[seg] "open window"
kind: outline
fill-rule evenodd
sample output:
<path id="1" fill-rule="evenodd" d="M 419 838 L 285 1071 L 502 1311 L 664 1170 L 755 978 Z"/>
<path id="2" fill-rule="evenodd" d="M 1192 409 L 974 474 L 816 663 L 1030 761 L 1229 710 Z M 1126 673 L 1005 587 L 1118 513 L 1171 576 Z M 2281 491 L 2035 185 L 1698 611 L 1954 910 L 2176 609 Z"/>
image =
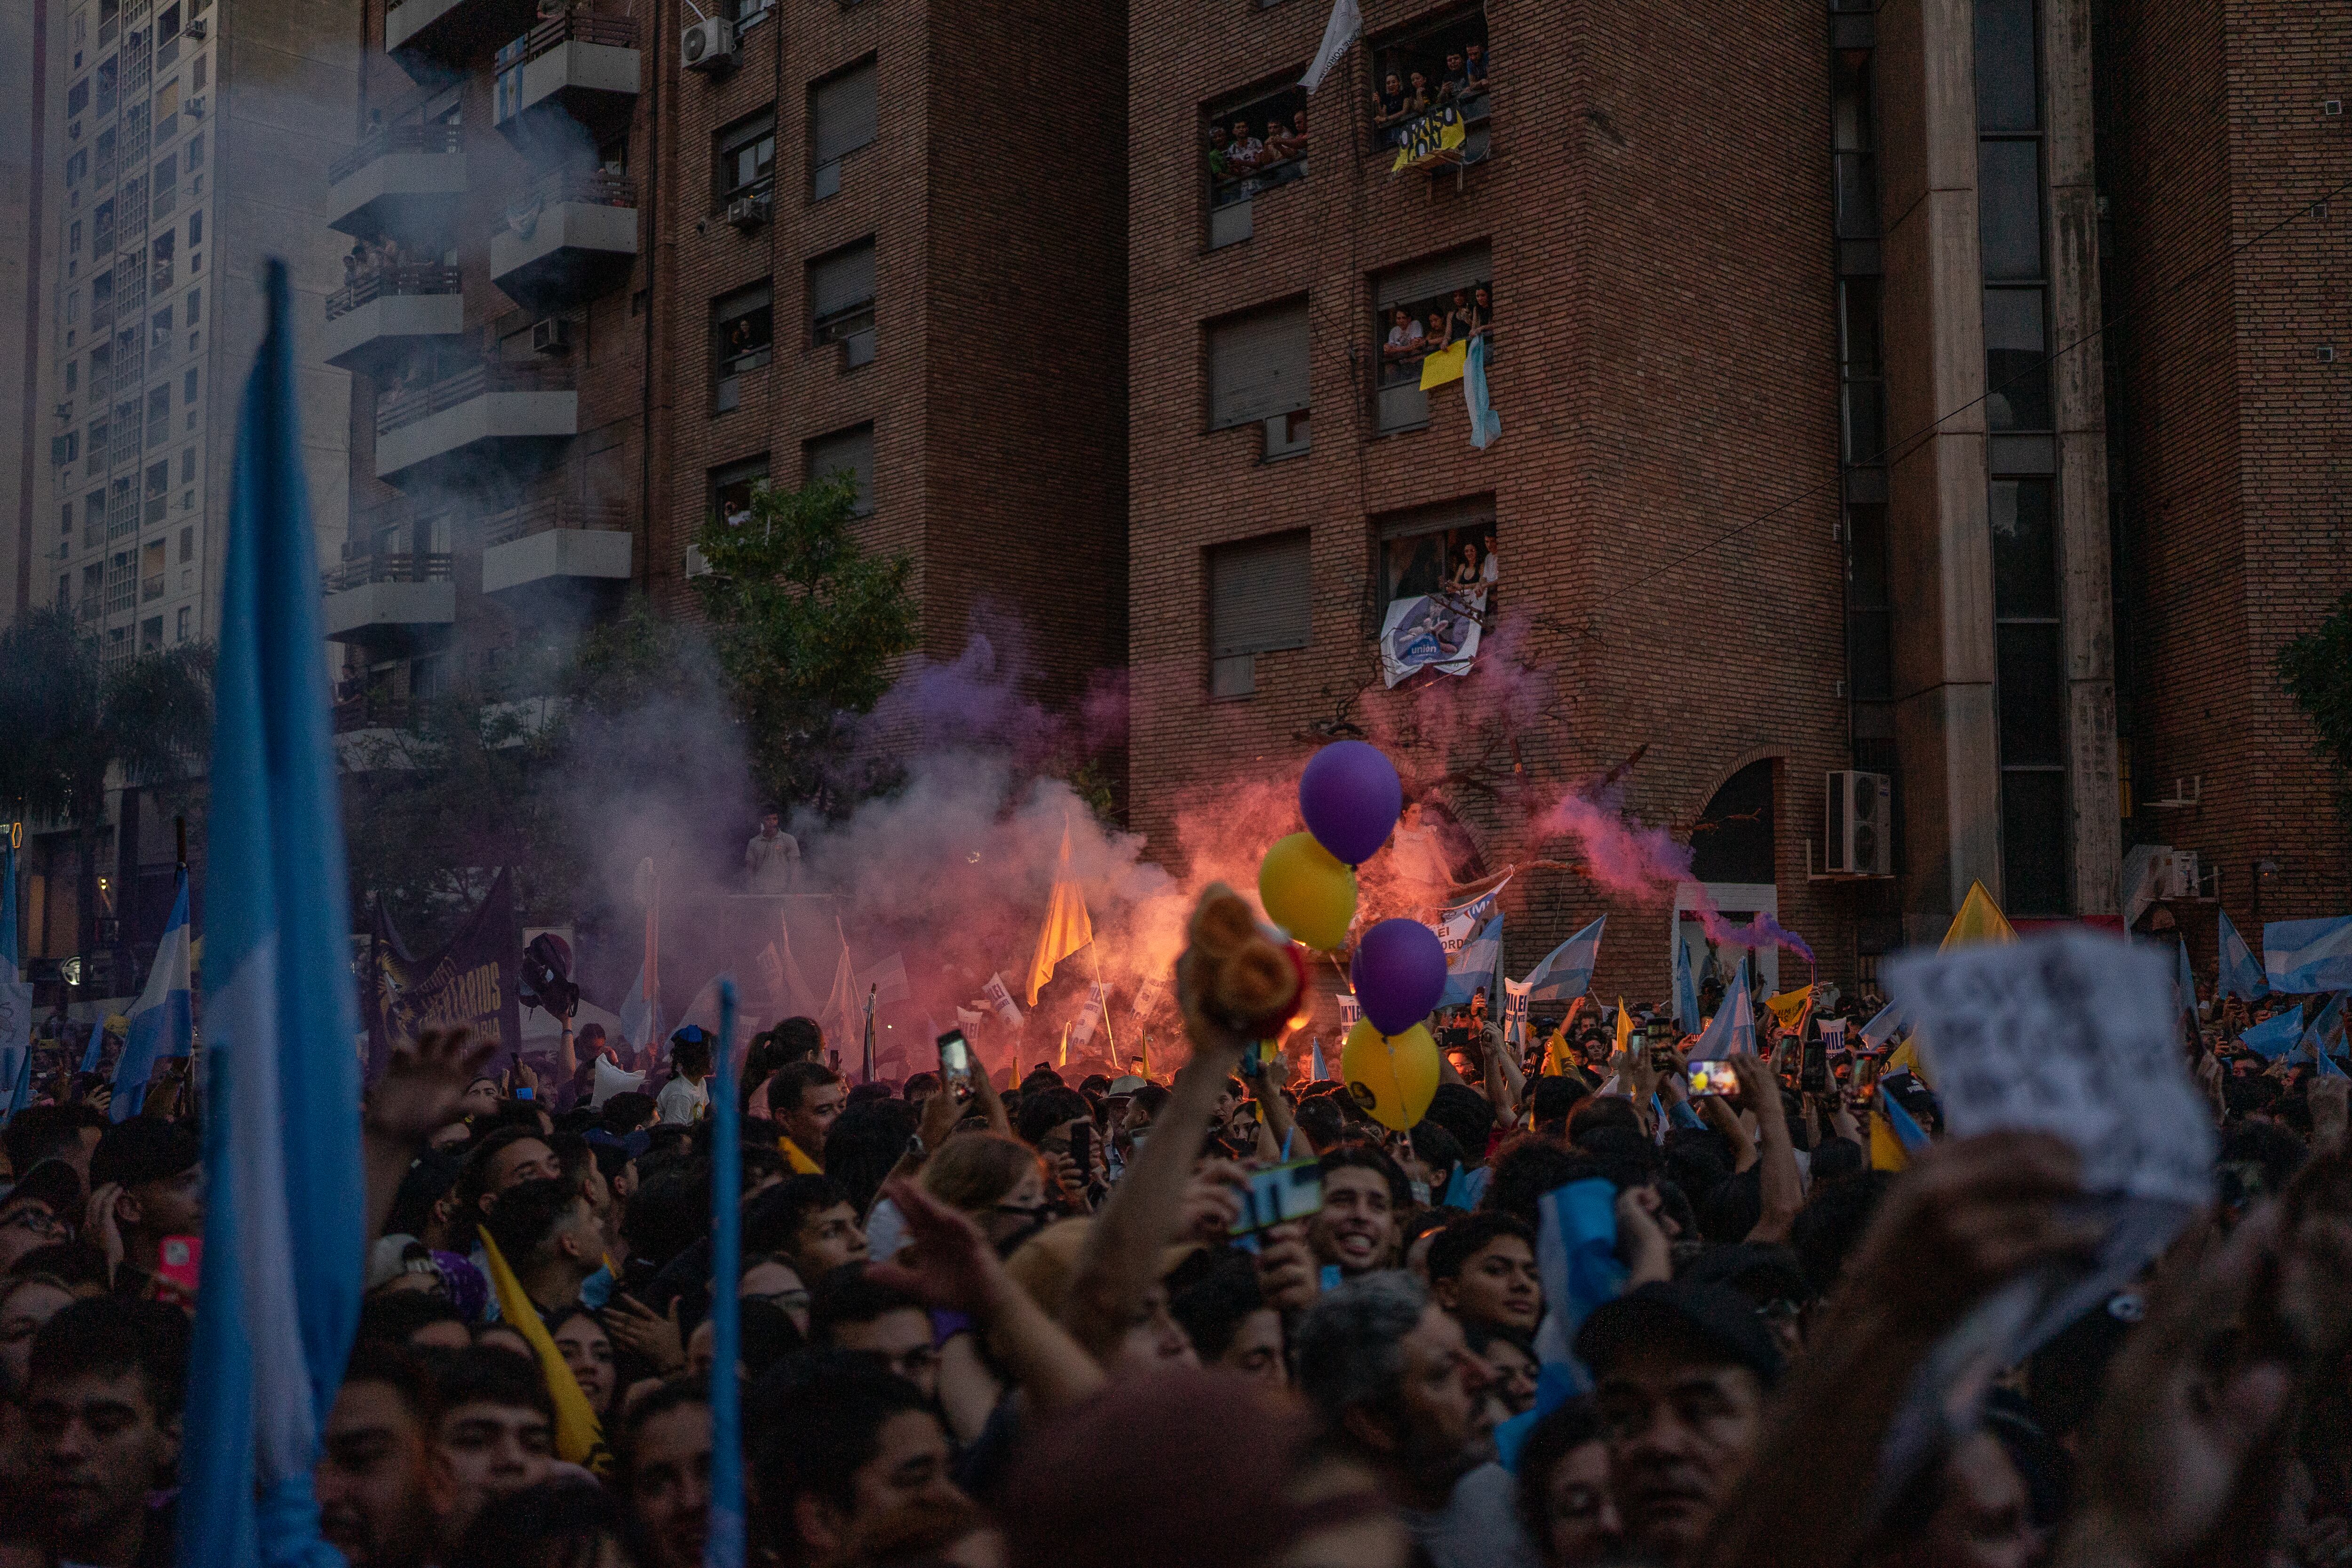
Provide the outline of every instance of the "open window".
<path id="1" fill-rule="evenodd" d="M 731 463 L 709 471 L 711 515 L 733 526 L 749 519 L 754 489 L 767 481 L 769 475 L 769 458 L 764 453 L 758 457 Z"/>
<path id="2" fill-rule="evenodd" d="M 808 264 L 807 294 L 811 314 L 810 340 L 814 347 L 839 343 L 845 370 L 871 363 L 875 353 L 876 241 L 870 237 L 814 259 Z"/>
<path id="3" fill-rule="evenodd" d="M 1499 575 L 1492 499 L 1483 497 L 1386 515 L 1373 521 L 1377 588 L 1381 611 L 1380 652 L 1385 683 L 1391 686 L 1432 668 L 1453 676 L 1466 675 L 1473 667 L 1484 635 L 1496 615 Z"/>
<path id="4" fill-rule="evenodd" d="M 1209 193 L 1210 247 L 1214 248 L 1251 237 L 1254 223 L 1251 205 L 1256 196 L 1307 177 L 1309 144 L 1307 94 L 1290 72 L 1279 87 L 1255 89 L 1204 106 L 1201 133 Z"/>
<path id="5" fill-rule="evenodd" d="M 1377 275 L 1374 280 L 1374 342 L 1379 362 L 1376 429 L 1382 433 L 1422 427 L 1429 419 L 1428 394 L 1422 389 L 1433 357 L 1450 355 L 1457 362 L 1471 336 L 1486 335 L 1490 364 L 1494 351 L 1494 302 L 1490 247 L 1483 242 Z M 1437 375 L 1459 379 L 1459 366 L 1441 359 Z"/>
<path id="6" fill-rule="evenodd" d="M 1483 7 L 1472 6 L 1414 24 L 1379 37 L 1370 47 L 1374 86 L 1371 108 L 1375 146 L 1391 154 L 1407 153 L 1397 168 L 1441 163 L 1457 165 L 1479 161 L 1487 155 L 1490 84 L 1493 71 Z"/>
<path id="7" fill-rule="evenodd" d="M 740 405 L 740 376 L 769 364 L 772 351 L 772 286 L 764 280 L 714 300 L 712 310 L 713 360 L 715 370 L 714 413 L 730 412 Z"/>

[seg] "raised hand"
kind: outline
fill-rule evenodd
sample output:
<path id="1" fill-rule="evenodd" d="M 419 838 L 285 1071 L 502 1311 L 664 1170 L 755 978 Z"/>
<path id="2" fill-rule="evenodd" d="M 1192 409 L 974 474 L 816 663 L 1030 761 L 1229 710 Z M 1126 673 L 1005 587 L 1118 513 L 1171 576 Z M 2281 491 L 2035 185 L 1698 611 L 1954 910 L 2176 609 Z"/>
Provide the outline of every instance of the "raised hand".
<path id="1" fill-rule="evenodd" d="M 939 1200 L 918 1184 L 899 1178 L 885 1188 L 904 1216 L 910 1241 L 888 1261 L 868 1264 L 868 1277 L 908 1292 L 938 1308 L 983 1316 L 1010 1283 L 994 1251 L 975 1223 L 962 1212 Z"/>
<path id="2" fill-rule="evenodd" d="M 497 1047 L 494 1040 L 474 1045 L 467 1029 L 426 1031 L 411 1043 L 394 1043 L 385 1072 L 367 1095 L 362 1125 L 369 1138 L 411 1149 L 423 1145 L 442 1128 L 466 1114 L 468 1086 Z"/>
<path id="3" fill-rule="evenodd" d="M 679 1301 L 674 1298 L 666 1316 L 657 1315 L 635 1297 L 625 1293 L 614 1296 L 604 1316 L 605 1329 L 615 1344 L 658 1367 L 665 1374 L 684 1369 L 688 1363 L 679 1321 Z"/>

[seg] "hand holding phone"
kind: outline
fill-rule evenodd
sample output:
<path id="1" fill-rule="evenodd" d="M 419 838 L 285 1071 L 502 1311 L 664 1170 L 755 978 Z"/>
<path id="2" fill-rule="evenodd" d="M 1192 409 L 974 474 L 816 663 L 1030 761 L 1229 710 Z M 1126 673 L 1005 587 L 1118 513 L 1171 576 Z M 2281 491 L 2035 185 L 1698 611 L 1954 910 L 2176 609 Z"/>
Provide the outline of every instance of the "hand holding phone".
<path id="1" fill-rule="evenodd" d="M 939 1069 L 944 1089 L 952 1093 L 959 1083 L 969 1088 L 972 1074 L 971 1053 L 968 1043 L 961 1029 L 951 1030 L 938 1037 Z"/>

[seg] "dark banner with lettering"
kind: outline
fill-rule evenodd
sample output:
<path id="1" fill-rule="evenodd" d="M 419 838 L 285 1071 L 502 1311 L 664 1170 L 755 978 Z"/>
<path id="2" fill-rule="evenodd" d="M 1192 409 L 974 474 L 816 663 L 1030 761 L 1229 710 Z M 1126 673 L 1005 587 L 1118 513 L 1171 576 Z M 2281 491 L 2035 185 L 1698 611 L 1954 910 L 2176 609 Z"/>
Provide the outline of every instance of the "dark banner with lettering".
<path id="1" fill-rule="evenodd" d="M 501 870 L 475 913 L 446 947 L 436 953 L 411 958 L 379 900 L 365 971 L 359 989 L 368 1033 L 368 1076 L 371 1081 L 383 1070 L 394 1043 L 413 1040 L 426 1030 L 469 1029 L 475 1039 L 497 1042 L 500 1062 L 520 1045 L 520 1023 L 518 990 L 520 947 L 509 874 Z"/>

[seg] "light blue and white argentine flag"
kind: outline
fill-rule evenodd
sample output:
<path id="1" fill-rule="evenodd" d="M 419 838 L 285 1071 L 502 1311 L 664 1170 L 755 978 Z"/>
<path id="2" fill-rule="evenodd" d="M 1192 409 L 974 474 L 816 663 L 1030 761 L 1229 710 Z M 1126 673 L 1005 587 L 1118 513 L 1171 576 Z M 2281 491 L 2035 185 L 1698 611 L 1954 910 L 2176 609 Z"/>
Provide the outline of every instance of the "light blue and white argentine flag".
<path id="1" fill-rule="evenodd" d="M 188 874 L 184 867 L 177 873 L 174 902 L 144 989 L 130 1016 L 128 1036 L 117 1063 L 110 1110 L 111 1119 L 119 1122 L 138 1112 L 155 1065 L 164 1058 L 188 1056 L 193 1047 Z"/>
<path id="2" fill-rule="evenodd" d="M 2268 988 L 2262 967 L 2224 910 L 2219 912 L 2217 996 L 2236 995 L 2250 1005 L 2267 994 Z"/>
<path id="3" fill-rule="evenodd" d="M 27 1079 L 31 1047 L 32 989 L 21 977 L 17 933 L 16 852 L 13 845 L 0 843 L 0 1114 L 11 1114 L 18 1109 L 19 1079 Z"/>
<path id="4" fill-rule="evenodd" d="M 1734 969 L 1732 982 L 1704 1034 L 1692 1050 L 1689 1060 L 1724 1060 L 1735 1054 L 1755 1052 L 1756 1041 L 1753 1006 L 1747 983 L 1746 966 L 1742 964 Z"/>
<path id="5" fill-rule="evenodd" d="M 2287 994 L 2304 994 L 2352 988 L 2352 915 L 2264 924 L 2265 980 L 2272 990 Z"/>
<path id="6" fill-rule="evenodd" d="M 1678 1026 L 1685 1033 L 1696 1032 L 1701 1022 L 1688 941 L 1677 936 L 1674 977 L 1675 1013 Z"/>
<path id="7" fill-rule="evenodd" d="M 1860 1033 L 1871 1048 L 1883 1048 L 1906 1026 L 1898 1003 L 1890 1001 L 1861 1026 Z"/>
<path id="8" fill-rule="evenodd" d="M 1440 909 L 1431 925 L 1439 937 L 1444 951 L 1450 956 L 1457 952 L 1488 919 L 1503 888 L 1510 879 L 1507 876 L 1504 880 L 1475 898 L 1461 904 Z"/>
<path id="9" fill-rule="evenodd" d="M 1605 914 L 1590 923 L 1550 952 L 1525 978 L 1531 1002 L 1570 1002 L 1585 994 L 1590 985 L 1606 921 Z"/>
<path id="10" fill-rule="evenodd" d="M 216 716 L 210 767 L 212 867 L 205 970 L 211 1116 L 206 1137 L 205 1241 L 187 1396 L 177 1559 L 180 1568 L 252 1568 L 261 1563 L 327 1568 L 341 1559 L 320 1540 L 310 1475 L 355 1329 L 363 1277 L 365 1202 L 360 1161 L 358 1026 L 350 961 L 350 910 L 320 623 L 319 579 L 298 428 L 288 269 L 272 258 L 266 274 L 268 328 L 241 405 L 215 676 Z"/>
<path id="11" fill-rule="evenodd" d="M 2238 1043 L 2270 1060 L 2284 1057 L 2299 1043 L 2304 1028 L 2301 1010 L 2298 1005 L 2243 1030 Z"/>
<path id="12" fill-rule="evenodd" d="M 1490 1015 L 1496 1002 L 1497 984 L 1503 944 L 1503 915 L 1497 911 L 1475 937 L 1461 944 L 1449 960 L 1447 980 L 1439 1003 L 1441 1006 L 1467 1005 L 1478 989 L 1487 991 Z"/>

